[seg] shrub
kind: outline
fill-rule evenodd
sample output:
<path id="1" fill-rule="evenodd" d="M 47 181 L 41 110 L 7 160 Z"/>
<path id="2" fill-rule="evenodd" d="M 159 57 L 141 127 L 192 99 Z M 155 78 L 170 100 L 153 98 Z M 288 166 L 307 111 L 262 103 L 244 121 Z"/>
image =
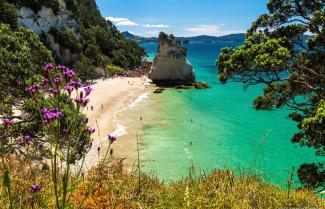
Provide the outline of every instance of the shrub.
<path id="1" fill-rule="evenodd" d="M 10 4 L 6 2 L 1 1 L 0 4 L 0 22 L 7 24 L 9 24 L 13 29 L 17 29 L 18 25 L 17 24 L 17 20 L 18 16 L 17 14 L 16 7 L 12 4 Z"/>
<path id="2" fill-rule="evenodd" d="M 83 80 L 94 79 L 98 78 L 99 75 L 96 72 L 96 68 L 94 64 L 94 60 L 93 60 L 89 58 L 83 54 L 81 54 L 78 60 L 73 64 L 73 68 L 76 69 L 76 72 L 79 78 Z"/>
<path id="3" fill-rule="evenodd" d="M 114 64 L 111 64 L 107 65 L 107 70 L 109 75 L 122 75 L 124 71 L 124 69 L 118 66 L 112 65 Z"/>
<path id="4" fill-rule="evenodd" d="M 91 86 L 83 88 L 82 83 L 75 78 L 75 72 L 64 66 L 56 66 L 48 63 L 44 68 L 45 74 L 41 83 L 35 83 L 26 89 L 26 92 L 31 98 L 29 102 L 35 107 L 34 112 L 38 117 L 29 118 L 25 120 L 19 117 L 20 121 L 14 121 L 13 117 L 7 116 L 3 117 L 0 126 L 0 154 L 2 165 L 0 171 L 3 177 L 2 186 L 8 201 L 9 208 L 15 208 L 18 202 L 16 198 L 17 194 L 13 193 L 12 189 L 18 185 L 12 185 L 12 176 L 15 172 L 10 165 L 10 160 L 12 157 L 23 158 L 23 162 L 27 163 L 28 167 L 21 169 L 30 176 L 30 179 L 24 179 L 32 183 L 28 186 L 29 192 L 28 200 L 31 207 L 50 208 L 49 201 L 45 200 L 48 192 L 53 196 L 55 208 L 71 208 L 69 201 L 70 196 L 78 184 L 83 166 L 83 162 L 76 167 L 76 173 L 72 176 L 72 166 L 78 160 L 84 158 L 91 145 L 90 135 L 94 133 L 95 129 L 87 127 L 87 121 L 81 113 L 90 101 L 88 97 L 92 90 Z M 22 131 L 22 124 L 32 122 L 38 126 L 43 126 L 41 136 L 30 129 Z M 51 174 L 45 182 L 51 185 L 44 185 L 44 179 L 37 178 L 36 173 L 40 172 L 41 164 L 46 172 Z M 110 146 L 116 140 L 116 136 L 108 135 L 108 141 Z M 54 189 L 42 192 L 43 187 L 47 188 L 51 187 Z M 109 146 L 104 158 L 104 162 L 110 149 Z M 92 183 L 91 181 L 88 186 L 90 192 Z M 24 107 L 31 108 L 30 104 Z M 51 172 L 47 172 L 48 168 Z"/>
<path id="5" fill-rule="evenodd" d="M 55 41 L 59 43 L 63 48 L 70 49 L 71 52 L 73 53 L 77 53 L 81 52 L 82 46 L 77 36 L 74 31 L 68 28 L 61 30 L 52 29 L 51 32 L 51 33 L 54 37 Z"/>
<path id="6" fill-rule="evenodd" d="M 0 23 L 0 90 L 0 104 L 4 105 L 4 103 L 13 105 L 14 104 L 21 99 L 26 97 L 25 90 L 29 83 L 33 81 L 38 76 L 42 74 L 41 68 L 45 63 L 54 61 L 50 51 L 49 52 L 39 39 L 37 35 L 31 31 L 21 27 L 16 31 L 12 31 L 9 25 Z"/>
<path id="7" fill-rule="evenodd" d="M 31 8 L 36 14 L 40 9 L 41 11 L 42 6 L 44 6 L 48 8 L 52 8 L 54 14 L 58 14 L 59 10 L 59 4 L 58 0 L 11 0 L 12 3 L 17 4 L 15 5 L 19 8 L 25 6 L 23 7 L 27 7 Z"/>

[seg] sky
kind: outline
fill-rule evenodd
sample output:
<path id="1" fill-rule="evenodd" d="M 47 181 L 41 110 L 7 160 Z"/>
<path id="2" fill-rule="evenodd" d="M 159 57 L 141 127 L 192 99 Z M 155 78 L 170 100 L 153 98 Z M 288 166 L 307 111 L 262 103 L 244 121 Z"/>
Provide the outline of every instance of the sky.
<path id="1" fill-rule="evenodd" d="M 257 19 L 259 15 L 267 12 L 266 6 L 267 0 L 96 0 L 98 6 L 102 15 L 112 21 L 121 32 L 128 31 L 136 35 L 147 37 L 157 36 L 161 30 L 167 33 L 172 33 L 177 36 L 187 36 L 208 35 L 219 36 L 236 33 L 244 32 L 250 27 L 251 23 Z"/>

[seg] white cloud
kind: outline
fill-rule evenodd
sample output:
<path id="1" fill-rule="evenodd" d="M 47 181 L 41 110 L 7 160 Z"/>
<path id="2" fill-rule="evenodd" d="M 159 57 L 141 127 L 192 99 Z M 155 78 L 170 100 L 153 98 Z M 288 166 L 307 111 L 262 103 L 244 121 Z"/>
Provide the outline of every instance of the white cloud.
<path id="1" fill-rule="evenodd" d="M 106 17 L 106 20 L 110 20 L 112 22 L 117 26 L 135 26 L 140 25 L 132 21 L 127 18 L 110 17 Z"/>
<path id="2" fill-rule="evenodd" d="M 171 27 L 169 25 L 159 24 L 147 24 L 143 25 L 143 27 L 150 28 L 166 28 Z"/>
<path id="3" fill-rule="evenodd" d="M 235 33 L 240 33 L 243 31 L 229 30 L 225 30 L 221 29 L 219 25 L 197 25 L 197 26 L 186 28 L 184 28 L 184 32 L 185 31 L 187 36 L 192 36 L 205 35 L 216 36 L 220 36 Z"/>

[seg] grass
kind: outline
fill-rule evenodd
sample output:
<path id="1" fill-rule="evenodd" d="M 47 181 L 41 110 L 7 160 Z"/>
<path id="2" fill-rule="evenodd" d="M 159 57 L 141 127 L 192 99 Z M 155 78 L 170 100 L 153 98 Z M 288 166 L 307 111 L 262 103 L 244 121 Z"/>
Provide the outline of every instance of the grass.
<path id="1" fill-rule="evenodd" d="M 194 179 L 190 177 L 170 184 L 165 184 L 152 175 L 141 174 L 140 183 L 140 188 L 137 172 L 133 172 L 129 173 L 124 171 L 122 161 L 118 159 L 114 159 L 102 165 L 94 168 L 80 178 L 75 190 L 70 198 L 69 203 L 71 208 L 77 208 L 83 202 L 82 208 L 87 209 L 110 208 L 232 208 L 237 209 L 255 208 L 325 208 L 324 200 L 313 191 L 305 189 L 293 190 L 288 194 L 287 190 L 282 189 L 277 186 L 269 184 L 254 176 L 242 174 L 238 176 L 227 170 L 217 170 L 208 175 L 202 175 Z M 27 200 L 30 193 L 28 186 L 32 183 L 26 164 L 23 159 L 10 157 L 10 167 L 13 172 L 13 178 L 12 182 L 15 205 L 16 208 L 54 208 L 55 202 L 52 189 L 49 171 L 40 167 L 37 170 L 37 181 L 42 187 L 42 192 L 32 200 Z M 0 186 L 0 208 L 8 208 L 8 202 L 4 194 L 4 188 Z M 93 187 L 88 182 L 96 182 Z"/>

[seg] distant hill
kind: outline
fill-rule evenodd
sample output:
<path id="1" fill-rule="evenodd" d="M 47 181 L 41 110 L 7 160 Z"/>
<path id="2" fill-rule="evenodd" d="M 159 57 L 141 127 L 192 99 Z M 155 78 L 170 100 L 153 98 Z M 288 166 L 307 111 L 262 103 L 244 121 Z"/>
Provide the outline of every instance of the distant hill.
<path id="1" fill-rule="evenodd" d="M 243 33 L 239 33 L 237 34 L 233 34 L 216 37 L 217 36 L 210 36 L 204 35 L 200 36 L 188 37 L 176 37 L 177 39 L 182 41 L 184 43 L 220 43 L 225 42 L 238 43 L 242 43 L 245 39 L 245 34 Z M 122 33 L 125 37 L 139 43 L 155 43 L 159 40 L 158 39 L 157 37 L 150 37 L 148 38 L 135 35 L 127 31 Z"/>

